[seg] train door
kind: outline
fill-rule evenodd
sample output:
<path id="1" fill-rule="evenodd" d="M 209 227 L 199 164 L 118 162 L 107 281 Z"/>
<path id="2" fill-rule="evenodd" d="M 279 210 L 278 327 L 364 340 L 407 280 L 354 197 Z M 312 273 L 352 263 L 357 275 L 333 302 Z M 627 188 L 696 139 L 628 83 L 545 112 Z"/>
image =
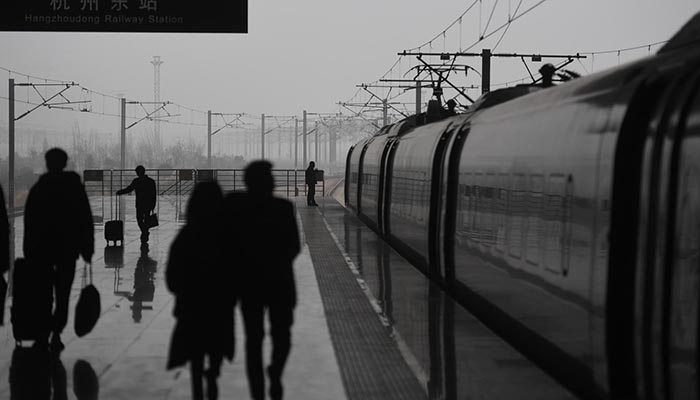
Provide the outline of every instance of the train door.
<path id="1" fill-rule="evenodd" d="M 634 304 L 634 357 L 636 365 L 636 390 L 642 399 L 697 399 L 700 392 L 698 386 L 698 310 L 700 275 L 700 135 L 700 74 L 691 75 L 689 70 L 675 71 L 673 85 L 669 85 L 662 107 L 657 108 L 651 119 L 650 130 L 643 150 L 639 211 L 640 221 L 637 243 Z"/>
<path id="2" fill-rule="evenodd" d="M 358 173 L 357 194 L 357 213 L 359 216 L 362 212 L 362 201 L 363 179 L 364 181 L 363 173 L 363 169 L 364 160 L 367 149 L 373 140 L 371 139 L 365 142 L 360 150 L 361 151 L 359 161 Z"/>
<path id="3" fill-rule="evenodd" d="M 344 201 L 346 206 L 350 206 L 350 190 L 352 182 L 352 165 L 351 161 L 353 152 L 357 145 L 352 145 L 349 150 L 346 158 L 346 162 L 344 196 Z"/>
<path id="4" fill-rule="evenodd" d="M 380 204 L 381 210 L 380 216 L 381 232 L 387 238 L 391 231 L 389 214 L 391 213 L 391 192 L 394 160 L 395 151 L 398 143 L 398 136 L 389 140 L 385 148 L 385 153 L 382 160 L 383 165 L 382 169 L 383 181 L 381 192 L 384 195 Z"/>
<path id="5" fill-rule="evenodd" d="M 443 219 L 445 204 L 444 182 L 446 181 L 446 175 L 445 166 L 446 162 L 449 158 L 448 150 L 452 141 L 451 139 L 458 130 L 460 125 L 451 124 L 447 128 L 441 135 L 435 147 L 431 172 L 432 171 L 429 218 L 429 257 L 430 273 L 432 277 L 440 282 L 445 282 L 444 257 L 440 244 L 444 234 Z"/>
<path id="6" fill-rule="evenodd" d="M 453 135 L 452 139 L 446 149 L 445 156 L 442 168 L 443 172 L 441 184 L 441 190 L 443 194 L 443 198 L 441 212 L 441 229 L 437 233 L 440 239 L 439 243 L 443 244 L 439 251 L 441 263 L 441 271 L 444 281 L 448 285 L 455 283 L 455 272 L 454 259 L 451 255 L 454 251 L 454 242 L 456 226 L 457 203 L 459 192 L 459 164 L 463 146 L 469 133 L 469 125 L 465 124 Z"/>

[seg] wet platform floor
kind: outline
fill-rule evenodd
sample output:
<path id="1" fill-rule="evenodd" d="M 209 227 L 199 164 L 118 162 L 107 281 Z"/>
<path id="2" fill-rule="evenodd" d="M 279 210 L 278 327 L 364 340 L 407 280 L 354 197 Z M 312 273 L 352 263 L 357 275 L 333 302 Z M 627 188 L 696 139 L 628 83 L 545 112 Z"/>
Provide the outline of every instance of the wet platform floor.
<path id="1" fill-rule="evenodd" d="M 296 202 L 303 244 L 302 252 L 294 263 L 299 296 L 292 336 L 293 347 L 284 377 L 285 399 L 508 399 L 512 398 L 557 399 L 572 397 L 555 382 L 485 328 L 465 310 L 445 295 L 332 198 L 322 198 L 319 207 L 308 208 L 302 199 Z M 175 321 L 172 315 L 174 299 L 165 287 L 164 272 L 169 246 L 182 224 L 179 219 L 180 204 L 164 200 L 160 206 L 161 225 L 152 231 L 148 253 L 140 250 L 139 232 L 127 203 L 123 260 L 106 250 L 101 224 L 96 226 L 96 254 L 93 267 L 94 282 L 101 294 L 102 314 L 94 331 L 80 339 L 73 332 L 72 314 L 82 283 L 83 262 L 79 261 L 72 293 L 69 322 L 63 337 L 66 348 L 50 371 L 56 398 L 149 399 L 190 399 L 190 383 L 188 369 L 165 371 L 170 336 Z M 0 398 L 6 398 L 36 381 L 32 379 L 41 369 L 17 351 L 8 322 L 11 302 L 8 298 L 4 328 L 0 326 Z M 221 399 L 249 399 L 244 366 L 242 328 L 237 314 L 236 356 L 233 362 L 224 364 L 219 382 Z M 22 238 L 21 216 L 15 220 L 15 236 Z M 21 256 L 21 240 L 17 240 L 16 254 Z M 90 392 L 98 392 L 98 397 L 83 395 Z"/>

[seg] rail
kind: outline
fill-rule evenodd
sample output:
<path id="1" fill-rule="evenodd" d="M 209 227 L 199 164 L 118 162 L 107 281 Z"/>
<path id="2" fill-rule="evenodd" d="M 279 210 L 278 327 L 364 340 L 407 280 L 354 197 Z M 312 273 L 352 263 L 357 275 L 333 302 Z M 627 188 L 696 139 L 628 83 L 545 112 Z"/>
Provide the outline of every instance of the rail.
<path id="1" fill-rule="evenodd" d="M 244 169 L 146 169 L 146 174 L 155 180 L 158 196 L 158 210 L 160 210 L 160 202 L 165 199 L 174 206 L 177 211 L 176 215 L 184 214 L 184 207 L 189 196 L 198 182 L 216 180 L 224 192 L 245 190 Z M 134 169 L 91 169 L 83 171 L 83 178 L 87 194 L 91 201 L 95 222 L 102 222 L 111 216 L 110 204 L 116 191 L 127 186 L 136 176 Z M 283 169 L 273 169 L 272 174 L 275 181 L 274 195 L 289 198 L 306 195 L 305 177 L 305 170 Z M 321 187 L 320 195 L 325 197 L 326 193 L 324 174 L 324 170 L 318 170 L 317 179 Z"/>

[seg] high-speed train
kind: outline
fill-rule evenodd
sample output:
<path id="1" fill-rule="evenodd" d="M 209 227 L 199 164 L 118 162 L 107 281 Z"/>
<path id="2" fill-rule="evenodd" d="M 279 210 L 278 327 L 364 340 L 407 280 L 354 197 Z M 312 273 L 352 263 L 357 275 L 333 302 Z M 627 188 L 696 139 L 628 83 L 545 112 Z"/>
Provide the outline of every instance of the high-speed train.
<path id="1" fill-rule="evenodd" d="M 699 377 L 700 255 L 700 13 L 656 54 L 642 60 L 551 87 L 518 86 L 485 94 L 463 114 L 421 125 L 417 115 L 388 126 L 351 148 L 347 158 L 345 204 L 411 262 L 492 329 L 575 394 L 583 398 L 642 399 L 700 399 Z"/>

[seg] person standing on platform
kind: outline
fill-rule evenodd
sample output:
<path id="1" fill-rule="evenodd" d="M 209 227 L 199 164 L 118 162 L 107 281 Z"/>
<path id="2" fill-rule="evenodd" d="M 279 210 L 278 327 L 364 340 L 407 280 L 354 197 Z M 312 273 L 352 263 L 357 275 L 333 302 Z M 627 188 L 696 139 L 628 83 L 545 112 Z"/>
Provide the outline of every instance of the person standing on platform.
<path id="1" fill-rule="evenodd" d="M 451 99 L 446 102 L 446 104 L 447 108 L 444 113 L 445 118 L 450 117 L 457 115 L 455 109 L 457 104 L 455 100 Z"/>
<path id="2" fill-rule="evenodd" d="M 272 164 L 266 161 L 253 161 L 246 167 L 244 179 L 248 190 L 246 195 L 236 194 L 229 195 L 226 206 L 228 215 L 234 215 L 236 221 L 225 219 L 225 226 L 232 227 L 226 236 L 231 245 L 227 247 L 231 253 L 227 256 L 241 261 L 236 270 L 246 337 L 246 367 L 251 397 L 255 400 L 265 400 L 265 382 L 262 345 L 265 333 L 264 318 L 266 313 L 269 319 L 272 344 L 271 364 L 266 369 L 269 380 L 269 395 L 272 400 L 280 400 L 283 396 L 282 375 L 291 347 L 291 327 L 293 323 L 293 314 L 297 299 L 293 267 L 293 261 L 300 251 L 299 235 L 293 205 L 290 201 L 273 197 L 274 181 L 272 174 Z"/>
<path id="3" fill-rule="evenodd" d="M 129 186 L 116 192 L 117 195 L 122 195 L 135 191 L 136 198 L 135 202 L 136 208 L 136 217 L 138 225 L 141 231 L 141 240 L 142 244 L 147 244 L 149 237 L 149 227 L 146 223 L 146 218 L 152 213 L 156 206 L 156 199 L 157 193 L 155 181 L 146 175 L 144 166 L 140 165 L 135 168 L 137 176 Z"/>
<path id="4" fill-rule="evenodd" d="M 230 266 L 226 265 L 222 255 L 226 247 L 223 242 L 221 218 L 223 195 L 217 182 L 202 182 L 197 185 L 187 206 L 187 222 L 177 235 L 171 247 L 165 274 L 167 287 L 176 297 L 174 312 L 177 322 L 173 332 L 167 366 L 169 370 L 190 363 L 193 395 L 194 400 L 204 399 L 203 381 L 206 377 L 207 398 L 211 400 L 218 398 L 217 381 L 224 356 L 231 361 L 234 354 L 234 308 L 236 300 L 235 290 L 231 290 L 233 279 Z M 205 358 L 208 363 L 205 371 L 204 366 Z"/>
<path id="5" fill-rule="evenodd" d="M 76 261 L 79 255 L 89 264 L 94 253 L 94 228 L 90 204 L 79 175 L 71 171 L 64 171 L 68 158 L 66 152 L 58 148 L 54 148 L 47 151 L 45 155 L 46 165 L 48 170 L 30 190 L 26 201 L 24 215 L 24 240 L 23 245 L 24 255 L 30 265 L 42 271 L 50 271 L 52 287 L 55 294 L 55 304 L 51 324 L 52 335 L 50 345 L 53 350 L 60 351 L 64 348 L 60 336 L 67 322 L 69 299 L 75 273 Z"/>
<path id="6" fill-rule="evenodd" d="M 307 187 L 307 206 L 317 206 L 318 204 L 316 203 L 314 198 L 315 194 L 315 187 L 317 180 L 315 165 L 315 161 L 311 161 L 308 167 L 305 172 L 305 180 Z"/>

